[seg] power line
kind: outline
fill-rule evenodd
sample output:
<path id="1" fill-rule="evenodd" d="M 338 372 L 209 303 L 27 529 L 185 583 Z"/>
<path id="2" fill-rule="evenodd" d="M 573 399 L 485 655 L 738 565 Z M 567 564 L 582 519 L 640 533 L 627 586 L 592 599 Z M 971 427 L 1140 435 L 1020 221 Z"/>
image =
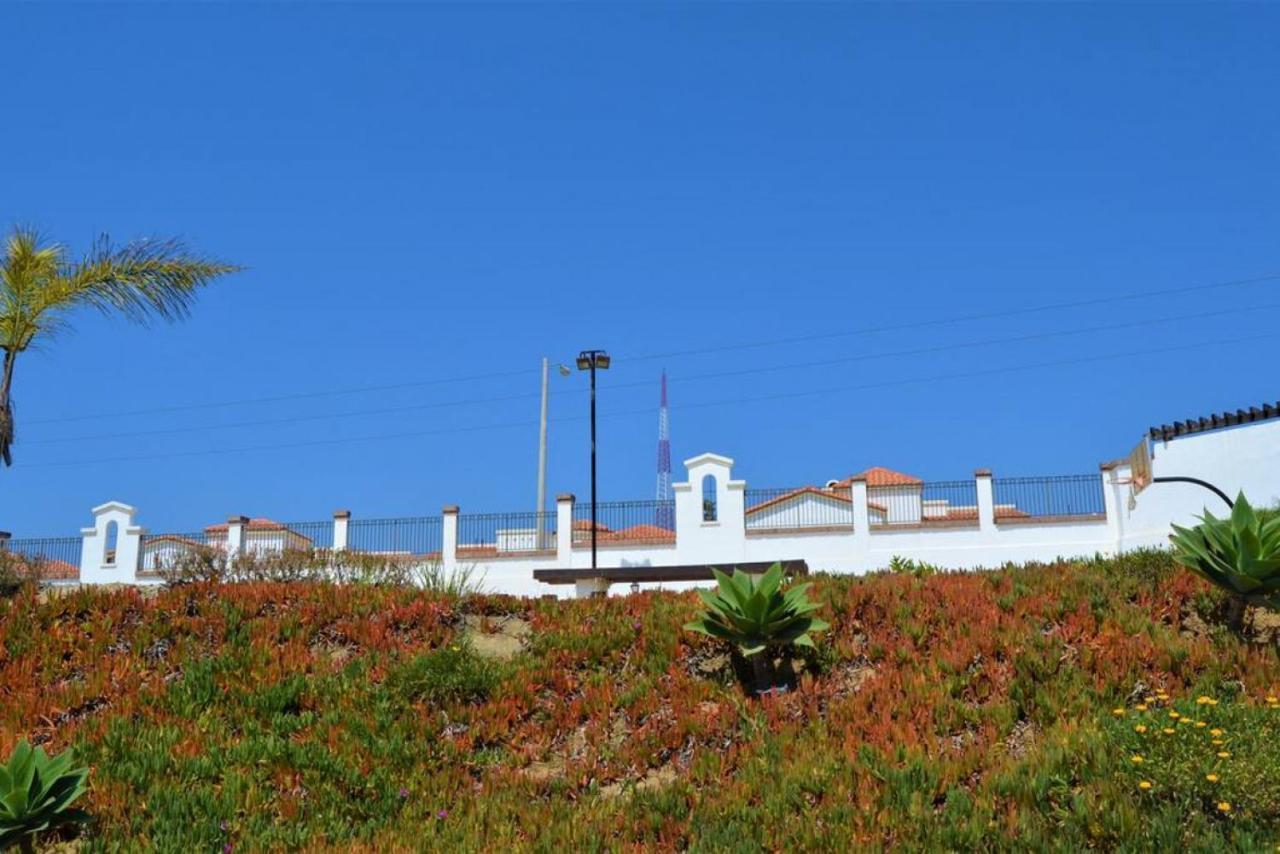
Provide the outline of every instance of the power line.
<path id="1" fill-rule="evenodd" d="M 659 353 L 615 357 L 615 363 L 630 363 L 746 349 L 770 347 L 940 326 L 951 324 L 1013 317 L 1037 313 L 1095 306 L 1150 298 L 1236 287 L 1280 280 L 1280 273 L 1258 277 L 1129 293 L 1115 296 L 1063 302 L 1030 307 L 949 317 L 825 333 Z M 30 420 L 25 424 L 35 425 L 118 418 L 322 398 L 523 376 L 537 374 L 537 368 L 510 371 L 313 391 L 261 397 L 186 404 L 176 404 L 133 410 Z"/>
<path id="2" fill-rule="evenodd" d="M 1065 310 L 1164 296 L 1255 284 L 1271 281 L 1280 281 L 1280 273 L 1252 278 L 1225 281 L 1201 285 L 1138 292 L 1122 295 L 1056 303 L 1039 306 L 888 325 L 860 328 L 852 330 L 791 337 L 669 352 L 641 356 L 616 358 L 615 362 L 630 362 L 708 354 L 736 350 L 776 346 L 882 333 L 927 328 L 947 324 L 1006 318 L 1041 312 Z"/>
<path id="3" fill-rule="evenodd" d="M 725 400 L 700 402 L 671 407 L 677 411 L 764 402 L 925 383 L 930 383 L 1070 366 L 1211 347 L 1228 346 L 1280 337 L 1279 332 L 1183 344 L 1160 348 L 1139 350 L 980 370 L 790 392 Z M 46 468 L 143 461 L 290 449 L 425 437 L 449 434 L 531 427 L 539 422 L 526 421 L 363 436 L 216 449 L 32 464 L 19 464 L 19 468 Z M 656 408 L 650 407 L 606 414 L 599 417 L 612 418 L 654 414 Z M 586 420 L 581 416 L 553 419 L 557 423 Z"/>
<path id="4" fill-rule="evenodd" d="M 945 352 L 1135 328 L 1188 320 L 1194 320 L 1280 308 L 1280 303 L 1267 304 L 1077 328 L 1034 333 L 1017 336 L 854 355 L 850 356 L 713 372 L 673 378 L 674 382 L 687 382 L 903 357 Z M 30 446 L 203 432 L 261 426 L 271 426 L 377 415 L 387 415 L 452 407 L 524 400 L 539 397 L 538 391 L 504 396 L 424 403 L 397 407 L 354 410 L 207 425 L 201 425 L 43 439 L 23 442 L 24 446 Z M 609 391 L 652 386 L 652 381 L 645 381 L 609 384 Z M 552 392 L 557 395 L 580 394 L 585 390 Z"/>

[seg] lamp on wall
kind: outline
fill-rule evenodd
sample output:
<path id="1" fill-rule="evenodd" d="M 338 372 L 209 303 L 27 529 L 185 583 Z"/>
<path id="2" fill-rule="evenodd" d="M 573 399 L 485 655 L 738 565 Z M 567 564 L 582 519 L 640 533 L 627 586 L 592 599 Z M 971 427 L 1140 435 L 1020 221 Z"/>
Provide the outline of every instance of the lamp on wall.
<path id="1" fill-rule="evenodd" d="M 591 569 L 597 568 L 597 452 L 596 429 L 596 370 L 607 370 L 610 365 L 610 358 L 604 350 L 584 350 L 579 353 L 576 363 L 579 370 L 590 372 L 590 424 L 591 446 Z"/>

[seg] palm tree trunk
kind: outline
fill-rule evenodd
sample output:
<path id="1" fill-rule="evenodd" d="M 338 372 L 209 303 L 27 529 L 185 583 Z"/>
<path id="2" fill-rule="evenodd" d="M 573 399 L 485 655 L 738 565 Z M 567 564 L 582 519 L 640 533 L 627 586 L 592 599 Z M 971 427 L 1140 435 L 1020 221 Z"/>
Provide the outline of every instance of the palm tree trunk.
<path id="1" fill-rule="evenodd" d="M 16 360 L 16 351 L 10 348 L 5 348 L 4 353 L 2 373 L 0 373 L 0 458 L 7 467 L 12 465 L 11 447 L 15 438 L 15 432 L 14 421 L 10 397 L 14 365 Z"/>

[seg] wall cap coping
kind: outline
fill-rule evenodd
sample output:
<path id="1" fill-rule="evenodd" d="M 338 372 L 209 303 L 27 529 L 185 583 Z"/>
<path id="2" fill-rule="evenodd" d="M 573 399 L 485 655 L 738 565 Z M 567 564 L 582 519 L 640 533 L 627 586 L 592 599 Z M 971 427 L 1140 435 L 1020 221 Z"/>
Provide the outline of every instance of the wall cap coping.
<path id="1" fill-rule="evenodd" d="M 111 500 L 95 507 L 91 508 L 91 513 L 97 515 L 114 510 L 121 511 L 130 514 L 136 513 L 136 508 L 119 501 Z"/>
<path id="2" fill-rule="evenodd" d="M 457 515 L 460 509 L 458 505 L 445 505 L 442 509 L 442 513 L 446 515 Z"/>
<path id="3" fill-rule="evenodd" d="M 5 531 L 0 531 L 0 541 L 4 541 L 11 540 L 12 536 L 11 532 Z"/>
<path id="4" fill-rule="evenodd" d="M 242 515 L 234 515 L 228 517 L 227 522 L 230 525 L 246 525 L 250 522 L 249 517 Z"/>
<path id="5" fill-rule="evenodd" d="M 710 452 L 707 452 L 691 458 L 684 461 L 683 465 L 687 468 L 704 463 L 716 463 L 731 468 L 734 464 L 734 460 L 728 457 Z"/>
<path id="6" fill-rule="evenodd" d="M 974 477 L 985 477 L 989 478 L 993 476 L 991 468 L 979 468 L 974 471 Z"/>
<path id="7" fill-rule="evenodd" d="M 566 502 L 575 502 L 577 497 L 572 493 L 561 493 L 556 496 L 557 503 Z"/>
<path id="8" fill-rule="evenodd" d="M 334 510 L 333 517 L 335 519 L 350 519 L 352 514 L 350 510 L 344 509 Z"/>

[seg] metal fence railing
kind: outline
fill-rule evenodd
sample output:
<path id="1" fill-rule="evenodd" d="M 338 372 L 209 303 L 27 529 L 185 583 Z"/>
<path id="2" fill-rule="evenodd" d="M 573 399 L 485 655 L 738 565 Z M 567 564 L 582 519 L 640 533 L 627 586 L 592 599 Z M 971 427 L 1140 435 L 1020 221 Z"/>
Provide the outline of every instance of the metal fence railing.
<path id="1" fill-rule="evenodd" d="M 462 514 L 458 516 L 458 551 L 460 557 L 500 556 L 552 550 L 556 549 L 556 511 L 527 511 L 506 513 Z"/>
<path id="2" fill-rule="evenodd" d="M 287 533 L 285 548 L 304 550 L 328 550 L 333 548 L 334 540 L 334 523 L 330 520 L 324 521 L 285 523 L 282 526 Z"/>
<path id="3" fill-rule="evenodd" d="M 957 481 L 932 481 L 883 487 L 868 488 L 868 510 L 871 527 L 888 527 L 896 525 L 949 525 L 978 524 L 977 492 L 975 480 L 961 480 Z"/>
<path id="4" fill-rule="evenodd" d="M 225 528 L 220 533 L 205 531 L 185 533 L 150 533 L 142 535 L 140 542 L 139 566 L 140 572 L 154 572 L 171 567 L 178 561 L 186 557 L 211 550 L 220 551 L 225 550 L 227 534 Z"/>
<path id="5" fill-rule="evenodd" d="M 993 478 L 994 507 L 996 522 L 1022 518 L 1065 517 L 1095 517 L 1106 516 L 1102 478 L 1096 474 L 1062 476 Z"/>
<path id="6" fill-rule="evenodd" d="M 443 541 L 441 516 L 375 519 L 353 519 L 349 521 L 347 546 L 350 551 L 390 554 L 440 556 Z"/>
<path id="7" fill-rule="evenodd" d="M 0 550 L 45 564 L 44 569 L 46 573 L 54 577 L 69 577 L 78 573 L 81 560 L 81 553 L 83 541 L 81 537 L 53 537 L 51 538 L 28 538 L 8 540 L 0 540 Z"/>
<path id="8" fill-rule="evenodd" d="M 598 545 L 659 545 L 674 544 L 676 540 L 674 500 L 638 500 L 628 501 L 598 502 L 596 506 L 596 539 Z M 581 547 L 591 543 L 591 506 L 589 502 L 579 502 L 574 505 L 572 543 Z"/>
<path id="9" fill-rule="evenodd" d="M 854 520 L 851 494 L 849 488 L 824 488 L 807 486 L 784 488 L 758 488 L 745 490 L 745 526 L 748 531 L 789 530 L 819 528 L 852 528 Z"/>

